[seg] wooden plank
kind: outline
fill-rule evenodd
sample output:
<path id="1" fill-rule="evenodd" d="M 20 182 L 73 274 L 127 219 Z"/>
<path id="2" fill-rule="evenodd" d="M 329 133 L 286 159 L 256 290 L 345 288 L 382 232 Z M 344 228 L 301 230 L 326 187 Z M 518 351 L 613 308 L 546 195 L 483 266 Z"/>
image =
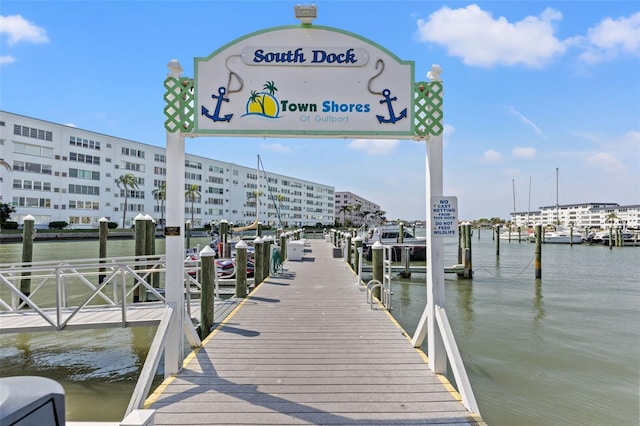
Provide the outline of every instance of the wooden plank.
<path id="1" fill-rule="evenodd" d="M 287 275 L 269 278 L 243 301 L 241 307 L 219 325 L 178 375 L 160 386 L 162 390 L 148 399 L 146 406 L 157 410 L 154 424 L 226 424 L 434 424 L 461 425 L 478 424 L 479 418 L 468 411 L 428 367 L 423 356 L 414 348 L 406 335 L 383 310 L 371 310 L 364 293 L 355 284 L 355 276 L 342 260 L 332 258 L 330 245 L 322 241 L 312 241 L 304 255 L 309 261 L 286 263 Z"/>

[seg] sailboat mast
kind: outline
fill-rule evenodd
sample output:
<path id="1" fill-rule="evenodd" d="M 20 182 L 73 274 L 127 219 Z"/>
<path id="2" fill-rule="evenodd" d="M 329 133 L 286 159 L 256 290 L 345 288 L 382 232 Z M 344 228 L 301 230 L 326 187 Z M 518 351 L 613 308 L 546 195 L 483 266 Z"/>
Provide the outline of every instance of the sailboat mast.
<path id="1" fill-rule="evenodd" d="M 514 215 L 515 217 L 516 209 L 516 202 L 515 185 L 515 179 L 512 179 L 512 184 L 513 202 L 513 209 Z"/>
<path id="2" fill-rule="evenodd" d="M 530 175 L 529 186 L 528 201 L 527 220 L 527 227 L 531 226 L 530 225 L 530 221 L 529 217 L 531 208 L 530 209 L 531 197 L 531 183 L 532 179 Z"/>
<path id="3" fill-rule="evenodd" d="M 559 223 L 559 211 L 558 192 L 558 167 L 556 167 L 556 225 L 560 224 Z"/>

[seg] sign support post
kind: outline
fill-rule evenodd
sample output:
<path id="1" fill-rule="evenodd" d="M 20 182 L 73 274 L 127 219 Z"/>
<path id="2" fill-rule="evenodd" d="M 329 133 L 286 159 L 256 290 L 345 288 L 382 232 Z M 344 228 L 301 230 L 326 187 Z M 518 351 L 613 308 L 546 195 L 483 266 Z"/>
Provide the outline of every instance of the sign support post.
<path id="1" fill-rule="evenodd" d="M 434 120 L 425 120 L 425 125 L 435 125 L 435 131 L 428 131 L 423 129 L 426 146 L 426 197 L 427 255 L 427 302 L 412 341 L 413 347 L 420 347 L 427 336 L 427 347 L 430 369 L 437 373 L 446 373 L 447 365 L 447 357 L 441 331 L 436 321 L 435 312 L 436 306 L 444 306 L 445 302 L 444 281 L 444 244 L 442 238 L 433 238 L 435 226 L 434 219 L 431 213 L 431 200 L 435 197 L 441 197 L 443 193 L 443 144 L 441 116 L 441 115 Z M 441 86 L 440 69 L 436 64 L 427 75 L 432 81 Z M 426 104 L 424 109 L 430 111 L 438 109 L 442 105 L 430 105 Z"/>
<path id="2" fill-rule="evenodd" d="M 181 106 L 183 102 L 183 92 L 188 91 L 188 87 L 180 84 L 181 80 L 182 68 L 177 60 L 172 60 L 169 64 L 170 73 L 165 82 L 167 89 L 166 99 L 168 104 L 164 112 L 171 117 L 165 124 L 166 132 L 166 194 L 167 208 L 165 233 L 166 243 L 166 265 L 165 292 L 166 302 L 174 307 L 174 316 L 169 326 L 165 350 L 165 363 L 164 374 L 165 378 L 177 373 L 182 366 L 184 345 L 183 332 L 183 323 L 185 314 L 184 295 L 184 267 L 185 249 L 184 245 L 185 211 L 185 138 L 180 128 L 183 121 L 184 110 Z"/>

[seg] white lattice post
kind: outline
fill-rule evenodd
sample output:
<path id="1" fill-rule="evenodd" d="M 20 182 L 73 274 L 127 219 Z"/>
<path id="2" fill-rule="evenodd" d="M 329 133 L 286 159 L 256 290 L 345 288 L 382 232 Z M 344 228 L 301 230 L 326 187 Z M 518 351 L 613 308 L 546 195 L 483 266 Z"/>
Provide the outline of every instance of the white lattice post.
<path id="1" fill-rule="evenodd" d="M 426 141 L 426 214 L 427 236 L 427 303 L 413 338 L 412 342 L 415 347 L 420 347 L 426 336 L 430 369 L 437 373 L 445 373 L 447 368 L 447 357 L 442 336 L 437 324 L 435 316 L 435 305 L 444 306 L 445 302 L 444 281 L 444 246 L 442 238 L 433 238 L 433 230 L 431 202 L 433 197 L 441 197 L 443 193 L 443 168 L 442 81 L 440 77 L 441 70 L 438 65 L 433 65 L 427 77 L 431 79 L 431 83 L 416 83 L 416 134 L 418 139 Z"/>
<path id="2" fill-rule="evenodd" d="M 165 295 L 167 303 L 174 305 L 175 313 L 169 326 L 165 349 L 165 365 L 164 372 L 165 378 L 178 372 L 182 365 L 184 346 L 183 336 L 184 304 L 184 262 L 185 252 L 184 248 L 185 200 L 184 194 L 185 182 L 184 168 L 185 162 L 185 139 L 181 131 L 181 119 L 183 112 L 181 99 L 183 88 L 181 82 L 182 67 L 177 60 L 172 60 L 168 65 L 170 72 L 164 84 L 167 89 L 165 97 L 167 104 L 165 108 L 165 114 L 168 118 L 165 123 L 166 133 L 166 199 L 167 203 L 165 236 L 166 234 L 166 264 Z"/>

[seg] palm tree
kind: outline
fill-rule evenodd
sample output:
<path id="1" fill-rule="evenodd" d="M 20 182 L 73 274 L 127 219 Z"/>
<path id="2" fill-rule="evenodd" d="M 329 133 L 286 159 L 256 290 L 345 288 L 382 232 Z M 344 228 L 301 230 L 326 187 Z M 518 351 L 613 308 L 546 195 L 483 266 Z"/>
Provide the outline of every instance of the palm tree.
<path id="1" fill-rule="evenodd" d="M 252 103 L 254 102 L 259 104 L 261 108 L 263 114 L 265 113 L 264 100 L 264 96 L 260 94 L 254 90 L 251 91 L 250 102 Z"/>
<path id="2" fill-rule="evenodd" d="M 195 200 L 200 198 L 201 194 L 199 191 L 199 186 L 196 184 L 190 184 L 185 192 L 185 197 L 191 204 L 191 222 L 192 226 L 195 226 L 194 219 L 194 204 Z"/>
<path id="3" fill-rule="evenodd" d="M 11 171 L 11 167 L 10 164 L 3 159 L 0 159 L 0 166 L 6 167 L 5 168 L 9 171 Z"/>
<path id="4" fill-rule="evenodd" d="M 126 215 L 128 202 L 129 191 L 138 188 L 138 180 L 136 176 L 132 173 L 127 173 L 115 179 L 115 182 L 121 191 L 121 193 L 124 192 L 125 201 L 124 202 L 123 215 L 122 228 L 125 228 Z"/>
<path id="5" fill-rule="evenodd" d="M 157 188 L 152 191 L 154 198 L 159 205 L 159 209 L 161 214 L 161 218 L 160 223 L 162 226 L 164 223 L 164 203 L 166 199 L 166 182 L 162 182 Z"/>
<path id="6" fill-rule="evenodd" d="M 264 84 L 263 89 L 268 91 L 271 96 L 278 90 L 275 86 L 275 83 L 272 81 L 268 81 Z"/>
<path id="7" fill-rule="evenodd" d="M 343 226 L 345 226 L 346 218 L 346 213 L 351 211 L 352 210 L 352 206 L 350 205 L 344 205 L 339 209 L 338 213 L 342 213 L 343 215 Z"/>
<path id="8" fill-rule="evenodd" d="M 613 225 L 616 219 L 620 219 L 619 218 L 614 212 L 611 212 L 606 218 L 605 222 L 608 223 L 610 222 L 611 223 L 611 227 L 613 227 Z"/>

